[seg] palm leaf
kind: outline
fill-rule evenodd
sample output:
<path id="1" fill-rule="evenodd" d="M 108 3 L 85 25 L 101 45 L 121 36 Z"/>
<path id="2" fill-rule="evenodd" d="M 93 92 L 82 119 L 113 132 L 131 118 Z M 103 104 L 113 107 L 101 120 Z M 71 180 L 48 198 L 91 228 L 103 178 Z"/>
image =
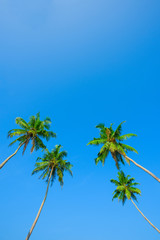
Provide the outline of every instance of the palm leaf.
<path id="1" fill-rule="evenodd" d="M 17 125 L 19 125 L 21 128 L 26 130 L 29 129 L 29 125 L 28 124 L 23 118 L 19 117 L 17 117 L 15 121 Z"/>
<path id="2" fill-rule="evenodd" d="M 97 125 L 96 128 L 103 129 L 105 128 L 105 124 L 101 123 Z"/>
<path id="3" fill-rule="evenodd" d="M 137 150 L 130 146 L 125 144 L 120 143 L 119 145 L 124 149 L 130 151 L 134 152 L 138 154 Z"/>
<path id="4" fill-rule="evenodd" d="M 98 145 L 103 144 L 107 141 L 105 139 L 99 138 L 94 138 L 94 139 L 90 141 L 87 145 Z"/>
<path id="5" fill-rule="evenodd" d="M 122 124 L 126 122 L 124 121 L 122 122 L 121 122 L 113 134 L 112 138 L 113 137 L 115 137 L 116 138 L 120 136 L 122 131 Z"/>
<path id="6" fill-rule="evenodd" d="M 20 142 L 19 145 L 25 142 L 26 140 L 26 135 L 22 136 L 19 137 L 9 144 L 9 146 L 12 146 L 14 143 L 19 142 Z"/>
<path id="7" fill-rule="evenodd" d="M 12 137 L 11 138 L 14 136 L 19 136 L 25 134 L 26 134 L 26 130 L 22 129 L 13 129 L 8 132 L 8 137 Z"/>
<path id="8" fill-rule="evenodd" d="M 126 140 L 134 136 L 138 136 L 135 134 L 129 133 L 131 134 L 125 134 L 118 137 L 116 138 L 121 141 Z"/>

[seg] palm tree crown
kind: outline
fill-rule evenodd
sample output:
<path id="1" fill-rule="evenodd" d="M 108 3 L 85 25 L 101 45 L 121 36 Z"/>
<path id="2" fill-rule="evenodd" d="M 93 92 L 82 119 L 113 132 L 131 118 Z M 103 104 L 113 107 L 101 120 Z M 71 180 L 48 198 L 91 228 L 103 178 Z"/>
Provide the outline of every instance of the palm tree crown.
<path id="1" fill-rule="evenodd" d="M 54 149 L 50 152 L 49 153 L 48 149 L 45 149 L 45 153 L 43 157 L 44 158 L 37 158 L 36 166 L 32 173 L 33 174 L 42 171 L 42 173 L 39 178 L 46 179 L 47 183 L 48 181 L 52 172 L 51 179 L 51 185 L 57 176 L 58 176 L 58 181 L 59 181 L 61 186 L 63 186 L 63 181 L 64 171 L 66 171 L 70 173 L 72 176 L 72 172 L 71 170 L 72 166 L 67 160 L 63 160 L 63 158 L 67 156 L 67 152 L 65 151 L 60 151 L 62 146 L 60 145 L 56 145 Z"/>
<path id="2" fill-rule="evenodd" d="M 31 116 L 29 122 L 27 123 L 23 118 L 19 117 L 16 118 L 16 124 L 20 127 L 22 128 L 18 129 L 13 129 L 8 132 L 8 137 L 11 137 L 18 136 L 11 144 L 10 142 L 10 146 L 16 142 L 19 142 L 19 145 L 24 145 L 23 150 L 23 155 L 26 149 L 26 148 L 30 141 L 32 141 L 32 143 L 31 152 L 40 148 L 46 148 L 41 138 L 46 139 L 47 141 L 52 137 L 56 137 L 56 134 L 51 131 L 49 131 L 51 123 L 51 121 L 49 117 L 45 118 L 45 120 L 41 121 L 40 118 L 40 114 L 38 113 L 37 112 L 36 116 Z"/>
<path id="3" fill-rule="evenodd" d="M 122 135 L 121 136 L 122 128 L 122 124 L 125 122 L 123 122 L 117 127 L 118 128 L 114 131 L 112 127 L 113 124 L 111 124 L 109 128 L 105 127 L 105 125 L 104 124 L 100 124 L 95 127 L 100 129 L 100 136 L 99 138 L 95 138 L 87 144 L 90 145 L 99 145 L 103 144 L 102 148 L 101 148 L 95 161 L 96 165 L 100 160 L 104 166 L 106 157 L 108 156 L 109 152 L 110 152 L 112 156 L 115 161 L 117 169 L 119 169 L 119 164 L 121 161 L 124 165 L 123 156 L 126 156 L 127 151 L 132 151 L 136 153 L 139 153 L 132 147 L 122 143 L 122 141 L 127 139 L 133 136 L 138 136 L 135 134 L 131 134 L 133 133 Z"/>
<path id="4" fill-rule="evenodd" d="M 123 206 L 126 200 L 127 199 L 129 199 L 130 201 L 131 198 L 137 201 L 135 194 L 141 194 L 141 192 L 138 188 L 134 187 L 139 184 L 133 181 L 135 180 L 134 178 L 130 178 L 130 175 L 125 176 L 124 172 L 123 171 L 119 171 L 121 172 L 118 172 L 118 180 L 111 179 L 113 180 L 110 181 L 116 185 L 116 189 L 113 193 L 114 195 L 112 199 L 113 201 L 116 198 L 118 198 L 118 200 L 122 201 Z"/>

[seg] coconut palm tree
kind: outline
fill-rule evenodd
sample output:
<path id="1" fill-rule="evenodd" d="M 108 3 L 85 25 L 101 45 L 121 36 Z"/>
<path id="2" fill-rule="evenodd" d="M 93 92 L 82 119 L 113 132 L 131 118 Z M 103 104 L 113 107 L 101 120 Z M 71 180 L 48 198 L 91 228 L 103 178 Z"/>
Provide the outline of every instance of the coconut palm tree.
<path id="1" fill-rule="evenodd" d="M 63 186 L 63 181 L 64 171 L 66 171 L 70 173 L 72 176 L 72 172 L 71 170 L 72 166 L 67 160 L 63 160 L 63 158 L 67 156 L 67 152 L 65 151 L 60 151 L 61 149 L 61 145 L 56 145 L 54 149 L 50 152 L 49 153 L 48 149 L 44 150 L 45 152 L 44 156 L 42 158 L 38 158 L 36 164 L 36 166 L 32 174 L 39 173 L 37 172 L 42 172 L 39 178 L 46 179 L 47 183 L 47 188 L 44 199 L 41 205 L 37 215 L 27 236 L 26 239 L 27 240 L 29 239 L 35 226 L 37 222 L 43 207 L 46 200 L 50 183 L 52 184 L 57 176 L 61 186 Z"/>
<path id="2" fill-rule="evenodd" d="M 37 113 L 36 116 L 31 116 L 29 122 L 27 123 L 23 118 L 19 117 L 17 117 L 15 121 L 16 123 L 20 128 L 18 129 L 13 129 L 8 132 L 8 137 L 10 137 L 19 136 L 12 142 L 11 142 L 9 146 L 10 146 L 17 142 L 19 143 L 19 145 L 16 151 L 11 155 L 3 162 L 0 165 L 0 169 L 17 153 L 19 149 L 23 146 L 23 154 L 22 152 L 23 155 L 25 151 L 30 141 L 31 141 L 32 144 L 31 149 L 31 153 L 35 150 L 33 149 L 37 150 L 40 148 L 46 148 L 41 138 L 47 140 L 47 141 L 52 137 L 56 137 L 56 134 L 51 131 L 49 131 L 51 123 L 50 117 L 49 119 L 48 116 L 45 120 L 41 121 L 40 118 L 40 113 Z"/>
<path id="3" fill-rule="evenodd" d="M 133 181 L 136 179 L 130 177 L 128 174 L 126 177 L 123 171 L 119 172 L 118 173 L 118 180 L 116 180 L 112 179 L 111 182 L 115 184 L 116 188 L 117 189 L 113 192 L 113 196 L 112 200 L 115 200 L 113 199 L 118 198 L 119 201 L 122 201 L 123 206 L 124 204 L 127 199 L 131 201 L 134 205 L 136 208 L 150 225 L 157 231 L 160 233 L 160 230 L 153 225 L 144 215 L 139 209 L 133 200 L 133 199 L 137 201 L 136 195 L 134 194 L 140 195 L 141 193 L 141 192 L 138 188 L 134 187 L 139 184 Z"/>
<path id="4" fill-rule="evenodd" d="M 137 150 L 130 146 L 123 143 L 122 142 L 127 139 L 134 136 L 138 136 L 137 135 L 132 133 L 121 135 L 122 130 L 122 126 L 123 122 L 117 127 L 118 128 L 114 131 L 112 127 L 112 123 L 109 128 L 105 127 L 105 125 L 101 123 L 95 127 L 100 129 L 100 136 L 99 138 L 95 138 L 87 144 L 90 145 L 103 145 L 98 154 L 97 159 L 96 157 L 95 162 L 97 165 L 100 160 L 104 166 L 104 162 L 110 152 L 116 164 L 117 169 L 119 169 L 119 163 L 123 163 L 124 165 L 123 157 L 130 165 L 130 162 L 134 163 L 135 165 L 145 171 L 159 182 L 160 182 L 160 179 L 148 170 L 139 164 L 134 161 L 134 160 L 130 158 L 125 154 L 129 151 L 133 151 L 132 152 L 138 153 Z"/>

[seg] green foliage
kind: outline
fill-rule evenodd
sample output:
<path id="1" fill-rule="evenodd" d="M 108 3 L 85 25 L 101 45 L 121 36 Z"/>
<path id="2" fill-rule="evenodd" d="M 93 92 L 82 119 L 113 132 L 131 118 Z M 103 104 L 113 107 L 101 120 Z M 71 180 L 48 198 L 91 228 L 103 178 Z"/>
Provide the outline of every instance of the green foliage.
<path id="1" fill-rule="evenodd" d="M 58 181 L 59 181 L 61 186 L 63 186 L 63 181 L 64 171 L 66 171 L 70 173 L 72 176 L 72 172 L 71 170 L 72 166 L 67 160 L 63 160 L 64 157 L 67 157 L 67 152 L 65 151 L 60 151 L 62 147 L 60 146 L 62 145 L 56 145 L 54 149 L 50 152 L 46 149 L 44 150 L 45 152 L 44 156 L 41 158 L 37 158 L 37 161 L 35 165 L 35 168 L 32 173 L 33 174 L 40 172 L 42 172 L 40 176 L 40 178 L 44 179 L 48 182 L 51 171 L 52 171 L 51 181 L 51 185 L 57 176 L 58 176 Z"/>
<path id="2" fill-rule="evenodd" d="M 17 142 L 19 142 L 19 145 L 23 144 L 24 145 L 23 150 L 23 155 L 25 151 L 30 141 L 31 141 L 32 144 L 31 151 L 32 152 L 35 150 L 33 149 L 37 150 L 40 148 L 46 148 L 46 147 L 41 139 L 42 138 L 48 141 L 51 137 L 56 137 L 56 134 L 51 131 L 49 131 L 51 123 L 50 117 L 49 119 L 48 116 L 45 120 L 41 121 L 40 118 L 40 114 L 38 113 L 37 112 L 36 116 L 31 116 L 29 122 L 27 123 L 23 118 L 19 117 L 16 118 L 16 124 L 21 128 L 19 129 L 13 129 L 8 132 L 8 137 L 12 137 L 19 136 L 14 141 L 10 143 L 10 146 Z"/>
<path id="3" fill-rule="evenodd" d="M 123 171 L 119 171 L 121 172 L 118 172 L 118 180 L 111 179 L 111 182 L 115 184 L 116 188 L 117 189 L 113 192 L 113 196 L 112 200 L 115 200 L 113 199 L 118 198 L 118 200 L 122 201 L 123 206 L 126 200 L 127 199 L 131 199 L 131 198 L 137 201 L 136 194 L 140 195 L 141 193 L 141 192 L 138 188 L 134 187 L 139 184 L 133 181 L 135 180 L 134 178 L 130 178 L 130 175 L 125 176 L 125 175 Z"/>
<path id="4" fill-rule="evenodd" d="M 129 138 L 138 135 L 134 134 L 130 133 L 130 134 L 121 135 L 122 131 L 122 124 L 125 122 L 121 122 L 115 131 L 114 131 L 112 127 L 113 125 L 112 123 L 109 128 L 105 127 L 106 126 L 102 123 L 99 124 L 95 127 L 98 128 L 100 131 L 100 136 L 99 138 L 95 138 L 88 143 L 88 145 L 103 145 L 101 149 L 98 154 L 97 158 L 95 159 L 95 163 L 98 164 L 98 162 L 102 162 L 103 166 L 109 153 L 110 152 L 112 156 L 115 161 L 117 169 L 121 168 L 120 167 L 120 163 L 124 164 L 123 156 L 124 157 L 125 157 L 127 152 L 130 151 L 134 151 L 132 152 L 139 153 L 132 147 L 122 143 L 122 141 L 126 140 Z"/>

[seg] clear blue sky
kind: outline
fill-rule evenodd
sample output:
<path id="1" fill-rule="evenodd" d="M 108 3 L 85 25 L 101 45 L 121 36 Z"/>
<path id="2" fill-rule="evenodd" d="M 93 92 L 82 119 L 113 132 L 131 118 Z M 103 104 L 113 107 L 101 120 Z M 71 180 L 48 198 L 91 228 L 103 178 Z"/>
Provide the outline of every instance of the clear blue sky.
<path id="1" fill-rule="evenodd" d="M 118 124 L 125 119 L 124 133 L 133 132 L 139 136 L 127 142 L 138 150 L 139 154 L 130 154 L 135 160 L 151 170 L 160 177 L 160 162 L 159 145 L 160 99 L 159 95 L 160 83 L 160 0 L 137 0 L 133 1 L 125 0 L 58 0 L 52 1 L 32 0 L 0 0 L 0 7 L 0 105 L 1 117 L 0 140 L 1 161 L 11 154 L 18 146 L 8 147 L 10 140 L 6 138 L 8 130 L 15 127 L 15 117 L 20 116 L 26 119 L 40 111 L 42 119 L 47 116 L 52 117 L 52 130 L 57 133 L 57 138 L 49 142 L 48 149 L 53 148 L 55 144 L 62 144 L 68 152 L 68 159 L 74 166 L 73 170 L 74 176 L 65 175 L 65 183 L 62 190 L 57 182 L 50 188 L 47 200 L 39 220 L 31 238 L 33 240 L 109 240 L 133 240 L 137 239 L 158 240 L 158 235 L 141 216 L 129 201 L 124 207 L 117 201 L 111 201 L 114 188 L 109 180 L 116 177 L 117 173 L 113 160 L 109 157 L 104 167 L 100 164 L 95 167 L 94 160 L 99 148 L 85 145 L 93 138 L 99 135 L 95 125 L 101 122 Z M 46 190 L 46 183 L 31 174 L 37 156 L 41 156 L 41 152 L 36 152 L 31 155 L 28 148 L 23 158 L 20 151 L 3 169 L 0 174 L 0 190 L 1 194 L 0 203 L 0 240 L 7 240 L 14 239 L 19 240 L 24 239 L 38 211 Z M 160 194 L 160 185 L 148 175 L 131 164 L 130 168 L 127 164 L 122 170 L 134 177 L 141 183 L 140 188 L 142 192 L 138 205 L 142 212 L 160 229 L 160 212 L 159 204 Z"/>

